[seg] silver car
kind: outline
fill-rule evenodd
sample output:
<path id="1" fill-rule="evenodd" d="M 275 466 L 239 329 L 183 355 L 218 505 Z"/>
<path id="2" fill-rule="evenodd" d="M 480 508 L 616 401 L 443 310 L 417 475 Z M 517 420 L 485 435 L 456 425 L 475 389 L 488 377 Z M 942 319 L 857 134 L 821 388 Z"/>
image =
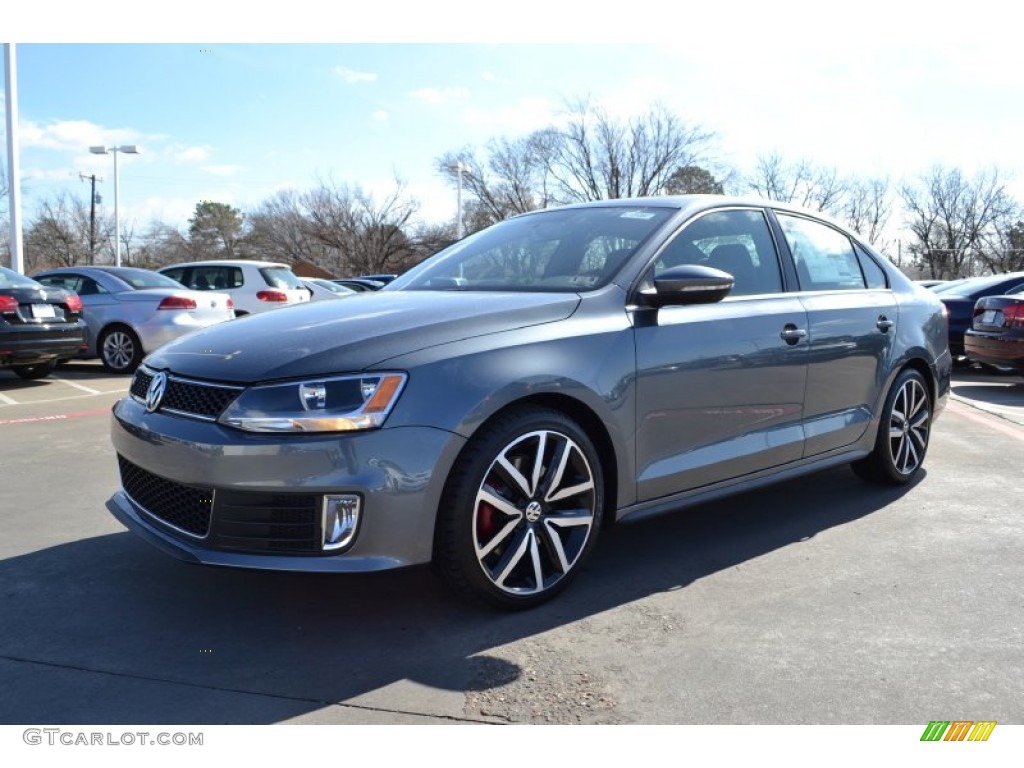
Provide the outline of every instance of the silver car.
<path id="1" fill-rule="evenodd" d="M 75 291 L 82 300 L 82 316 L 87 326 L 87 348 L 79 357 L 100 358 L 105 368 L 113 373 L 129 373 L 136 369 L 146 354 L 188 333 L 234 318 L 234 307 L 228 294 L 191 291 L 175 281 L 149 270 L 130 267 L 83 266 L 54 269 L 35 275 L 34 279 L 45 285 Z"/>
<path id="2" fill-rule="evenodd" d="M 115 516 L 151 544 L 186 561 L 237 567 L 330 572 L 375 571 L 431 561 L 457 591 L 508 608 L 532 607 L 558 593 L 579 572 L 604 526 L 668 511 L 844 463 L 871 482 L 905 485 L 919 475 L 934 419 L 949 397 L 951 364 L 945 317 L 938 296 L 914 283 L 854 234 L 812 212 L 759 200 L 695 196 L 606 201 L 535 212 L 508 220 L 464 239 L 409 271 L 369 299 L 319 303 L 212 328 L 164 347 L 148 359 L 113 412 L 112 434 L 122 485 L 107 505 Z"/>

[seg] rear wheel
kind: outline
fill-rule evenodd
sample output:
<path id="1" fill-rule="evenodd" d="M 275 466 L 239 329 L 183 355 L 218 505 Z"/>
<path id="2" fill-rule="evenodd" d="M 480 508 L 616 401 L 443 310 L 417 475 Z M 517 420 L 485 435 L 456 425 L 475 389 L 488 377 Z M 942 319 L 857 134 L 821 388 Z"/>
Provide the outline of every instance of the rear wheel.
<path id="1" fill-rule="evenodd" d="M 599 457 L 585 431 L 562 413 L 546 408 L 524 408 L 507 413 L 481 429 L 466 448 L 451 475 L 439 512 L 435 559 L 443 576 L 458 592 L 503 608 L 529 608 L 548 600 L 567 586 L 595 545 L 604 502 L 602 469 Z"/>
<path id="2" fill-rule="evenodd" d="M 863 459 L 853 463 L 852 468 L 859 477 L 872 482 L 889 485 L 902 485 L 912 480 L 921 467 L 928 447 L 932 415 L 931 402 L 927 383 L 920 373 L 912 369 L 906 369 L 897 376 L 886 399 L 873 452 Z"/>
<path id="3" fill-rule="evenodd" d="M 142 347 L 137 335 L 128 326 L 113 326 L 102 333 L 98 341 L 99 354 L 105 368 L 114 373 L 132 373 L 142 361 L 144 354 Z"/>
<path id="4" fill-rule="evenodd" d="M 12 369 L 18 377 L 24 380 L 35 380 L 45 378 L 54 371 L 57 365 L 57 361 L 51 361 L 34 365 L 22 366 L 14 366 Z"/>

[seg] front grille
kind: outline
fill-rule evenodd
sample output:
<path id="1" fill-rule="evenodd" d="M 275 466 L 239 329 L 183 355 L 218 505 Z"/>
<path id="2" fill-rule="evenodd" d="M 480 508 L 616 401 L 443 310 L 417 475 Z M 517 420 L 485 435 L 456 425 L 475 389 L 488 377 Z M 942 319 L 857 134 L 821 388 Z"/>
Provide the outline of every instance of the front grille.
<path id="1" fill-rule="evenodd" d="M 243 389 L 242 387 L 207 383 L 168 375 L 167 387 L 157 410 L 208 420 L 216 420 L 224 410 L 238 395 Z M 148 388 L 154 376 L 153 372 L 140 367 L 136 372 L 130 391 L 133 397 L 145 403 Z"/>
<path id="2" fill-rule="evenodd" d="M 153 474 L 118 455 L 122 484 L 126 493 L 152 517 L 170 527 L 191 537 L 204 539 L 204 546 L 214 549 L 267 554 L 323 554 L 321 546 L 321 518 L 322 496 L 318 494 L 295 494 L 220 490 L 178 483 Z"/>
<path id="3" fill-rule="evenodd" d="M 126 493 L 149 514 L 164 523 L 184 533 L 197 538 L 205 537 L 209 531 L 213 502 L 213 489 L 186 485 L 165 479 L 147 471 L 118 455 L 122 485 Z"/>
<path id="4" fill-rule="evenodd" d="M 216 499 L 215 519 L 211 538 L 213 545 L 218 548 L 257 553 L 319 553 L 321 549 L 320 514 L 321 496 L 313 494 L 287 494 L 255 492 L 218 491 Z"/>

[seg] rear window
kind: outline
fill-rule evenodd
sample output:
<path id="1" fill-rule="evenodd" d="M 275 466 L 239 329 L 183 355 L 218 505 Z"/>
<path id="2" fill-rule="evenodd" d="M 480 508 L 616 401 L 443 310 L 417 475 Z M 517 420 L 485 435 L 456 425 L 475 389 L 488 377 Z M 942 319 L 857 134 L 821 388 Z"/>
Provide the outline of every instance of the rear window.
<path id="1" fill-rule="evenodd" d="M 275 288 L 282 289 L 305 289 L 305 287 L 299 278 L 289 269 L 285 267 L 263 267 L 258 270 L 268 285 Z"/>
<path id="2" fill-rule="evenodd" d="M 163 288 L 181 288 L 180 283 L 164 275 L 147 270 L 131 268 L 113 268 L 105 271 L 129 285 L 134 289 Z"/>

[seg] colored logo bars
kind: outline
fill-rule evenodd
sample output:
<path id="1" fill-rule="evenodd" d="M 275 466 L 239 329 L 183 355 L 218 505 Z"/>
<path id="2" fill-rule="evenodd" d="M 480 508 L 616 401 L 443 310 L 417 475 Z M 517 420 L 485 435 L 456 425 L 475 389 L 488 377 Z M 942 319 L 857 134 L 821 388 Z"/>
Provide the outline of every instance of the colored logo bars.
<path id="1" fill-rule="evenodd" d="M 996 721 L 931 721 L 926 728 L 920 740 L 925 741 L 987 741 L 996 725 Z"/>

